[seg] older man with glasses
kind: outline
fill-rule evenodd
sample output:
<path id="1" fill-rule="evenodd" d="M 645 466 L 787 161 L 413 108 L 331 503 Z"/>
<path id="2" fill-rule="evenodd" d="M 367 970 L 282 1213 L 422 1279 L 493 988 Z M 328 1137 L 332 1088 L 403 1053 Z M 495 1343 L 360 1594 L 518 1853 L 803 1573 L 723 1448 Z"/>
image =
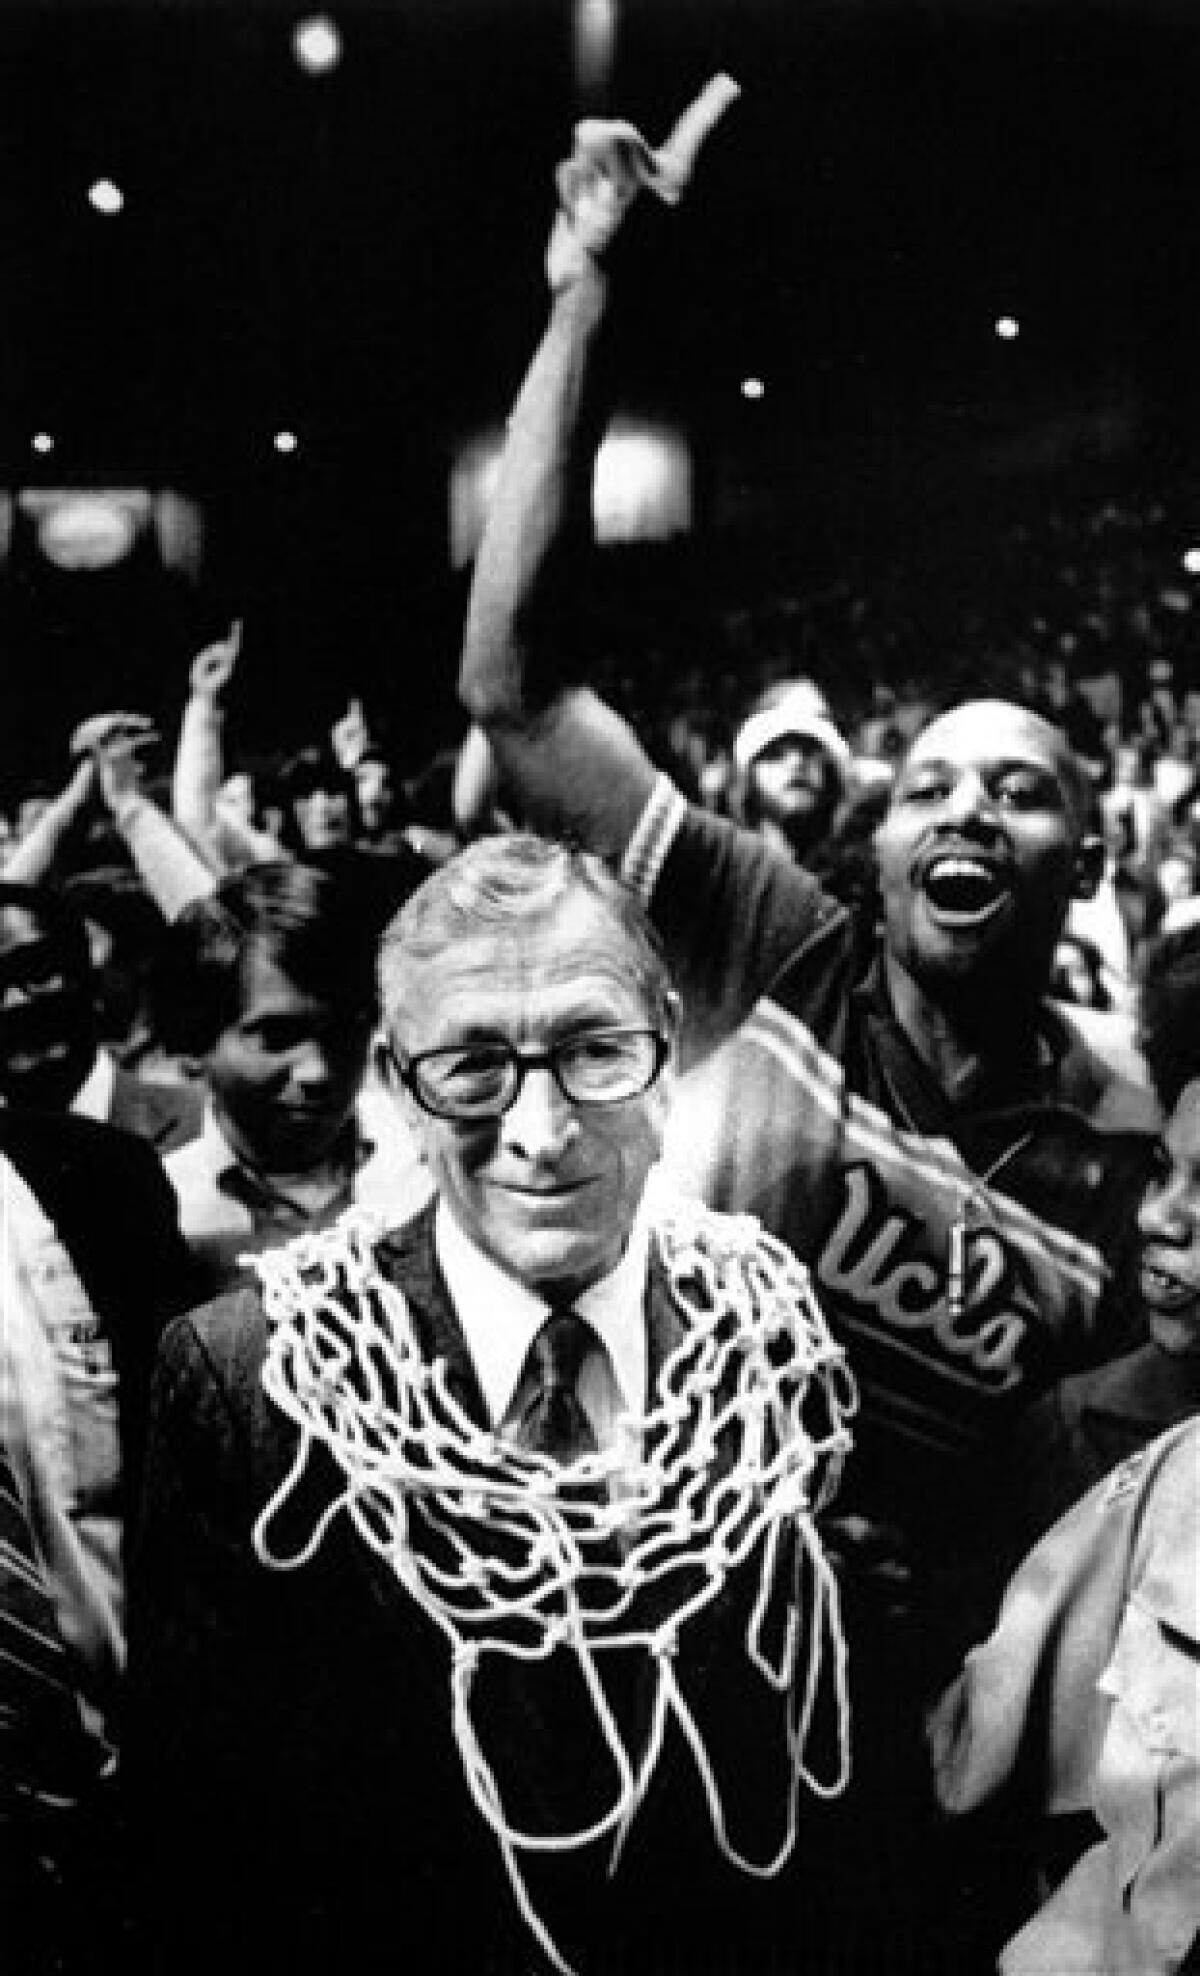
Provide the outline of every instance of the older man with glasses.
<path id="1" fill-rule="evenodd" d="M 432 1202 L 393 1233 L 359 1211 L 258 1261 L 260 1281 L 172 1326 L 160 1359 L 131 1654 L 135 1761 L 156 1968 L 282 1967 L 376 1967 L 382 1944 L 417 1943 L 423 1968 L 466 1972 L 767 1970 L 792 1943 L 800 1907 L 790 1871 L 805 1781 L 834 1792 L 845 1779 L 848 1724 L 836 1585 L 816 1530 L 849 1444 L 850 1383 L 797 1261 L 755 1225 L 671 1196 L 653 1174 L 670 1100 L 678 1007 L 656 938 L 631 893 L 592 856 L 519 833 L 481 841 L 427 881 L 398 914 L 382 945 L 383 1069 L 419 1138 L 435 1185 Z"/>

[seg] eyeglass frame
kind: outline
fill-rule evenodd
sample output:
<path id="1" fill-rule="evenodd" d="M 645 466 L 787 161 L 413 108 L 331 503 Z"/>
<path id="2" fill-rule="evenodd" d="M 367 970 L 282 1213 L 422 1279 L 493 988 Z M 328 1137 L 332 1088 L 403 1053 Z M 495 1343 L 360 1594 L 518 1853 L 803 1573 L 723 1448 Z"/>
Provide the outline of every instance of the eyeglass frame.
<path id="1" fill-rule="evenodd" d="M 459 1124 L 494 1123 L 507 1114 L 517 1102 L 530 1070 L 546 1069 L 566 1102 L 587 1108 L 603 1108 L 631 1101 L 651 1089 L 661 1076 L 671 1053 L 670 1036 L 652 1025 L 610 1024 L 566 1038 L 542 1051 L 524 1051 L 503 1039 L 477 1046 L 504 1051 L 516 1075 L 510 1096 L 498 1109 L 465 1113 L 442 1110 L 430 1103 L 417 1084 L 416 1068 L 429 1058 L 450 1056 L 470 1051 L 472 1044 L 449 1045 L 405 1058 L 388 1036 L 384 1040 L 384 1051 L 399 1080 L 415 1102 L 426 1114 L 447 1122 Z M 650 1075 L 634 1090 L 611 1097 L 578 1097 L 565 1086 L 556 1060 L 560 1052 L 594 1037 L 618 1034 L 650 1037 L 655 1048 Z"/>

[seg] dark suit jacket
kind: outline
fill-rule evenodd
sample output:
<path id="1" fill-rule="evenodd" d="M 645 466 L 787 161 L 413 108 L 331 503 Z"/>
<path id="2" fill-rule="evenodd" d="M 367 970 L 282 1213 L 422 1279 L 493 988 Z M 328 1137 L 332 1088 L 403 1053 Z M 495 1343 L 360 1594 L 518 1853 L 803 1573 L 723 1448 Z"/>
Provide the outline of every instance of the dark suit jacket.
<path id="1" fill-rule="evenodd" d="M 112 1126 L 146 1140 L 162 1156 L 198 1136 L 203 1119 L 204 1095 L 192 1086 L 155 1083 L 116 1065 L 111 1106 L 107 1122 Z"/>
<path id="2" fill-rule="evenodd" d="M 341 1515 L 311 1562 L 291 1573 L 267 1571 L 251 1551 L 251 1526 L 291 1463 L 296 1434 L 261 1391 L 265 1328 L 257 1293 L 243 1290 L 170 1327 L 157 1370 L 144 1519 L 132 1586 L 130 1765 L 156 1970 L 381 1969 L 528 1976 L 546 1965 L 516 1911 L 495 1840 L 472 1805 L 451 1730 L 448 1644 Z M 606 1880 L 607 1855 L 522 1857 L 540 1911 L 586 1974 L 767 1976 L 793 1931 L 793 1881 L 763 1884 L 738 1873 L 719 1857 L 689 1753 L 672 1731 L 654 1789 L 638 1817 L 618 1876 Z M 745 1660 L 746 1590 L 734 1577 L 713 1612 L 684 1632 L 677 1667 L 728 1793 L 736 1835 L 761 1856 L 779 1839 L 786 1759 L 781 1705 Z M 483 1680 L 476 1713 L 518 1819 L 537 1828 L 611 1803 L 613 1784 L 569 1655 L 515 1677 L 508 1662 Z M 424 1351 L 445 1355 L 459 1400 L 482 1423 L 486 1416 L 461 1331 L 435 1268 L 429 1209 L 380 1249 L 384 1270 L 403 1287 Z M 650 1693 L 645 1655 L 605 1670 L 614 1707 L 642 1743 Z M 653 1272 L 646 1306 L 652 1374 L 677 1333 L 678 1319 Z M 312 1462 L 290 1536 L 302 1541 L 336 1482 L 324 1459 Z"/>
<path id="3" fill-rule="evenodd" d="M 108 1126 L 60 1113 L 48 1114 L 0 1107 L 0 1151 L 10 1159 L 53 1223 L 110 1338 L 119 1381 L 122 1434 L 128 1481 L 137 1472 L 144 1440 L 150 1376 L 159 1337 L 167 1320 L 186 1307 L 191 1265 L 179 1232 L 175 1198 L 156 1155 L 146 1146 Z"/>

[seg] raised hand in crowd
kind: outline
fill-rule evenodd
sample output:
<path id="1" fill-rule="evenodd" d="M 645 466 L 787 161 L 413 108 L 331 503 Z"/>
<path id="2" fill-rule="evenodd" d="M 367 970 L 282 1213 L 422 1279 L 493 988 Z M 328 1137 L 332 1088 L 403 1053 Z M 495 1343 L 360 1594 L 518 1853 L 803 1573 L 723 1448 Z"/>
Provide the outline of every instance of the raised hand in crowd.
<path id="1" fill-rule="evenodd" d="M 35 823 L 6 860 L 5 875 L 11 882 L 39 884 L 60 869 L 68 845 L 93 814 L 97 798 L 102 794 L 98 778 L 97 745 L 118 732 L 138 747 L 156 738 L 152 722 L 142 715 L 124 712 L 91 717 L 77 725 L 67 747 L 73 766 L 64 788 L 46 804 Z"/>
<path id="2" fill-rule="evenodd" d="M 72 738 L 72 752 L 86 753 L 94 767 L 98 794 L 118 826 L 131 806 L 143 798 L 147 751 L 158 745 L 161 737 L 149 717 L 121 712 L 91 717 L 79 727 Z"/>
<path id="3" fill-rule="evenodd" d="M 195 696 L 218 700 L 223 696 L 232 678 L 240 654 L 243 628 L 241 618 L 234 618 L 225 636 L 204 647 L 193 660 L 190 673 L 190 692 Z"/>
<path id="4" fill-rule="evenodd" d="M 362 758 L 373 747 L 373 738 L 361 699 L 351 698 L 344 713 L 333 724 L 331 730 L 331 747 L 335 759 L 343 770 L 353 771 Z"/>

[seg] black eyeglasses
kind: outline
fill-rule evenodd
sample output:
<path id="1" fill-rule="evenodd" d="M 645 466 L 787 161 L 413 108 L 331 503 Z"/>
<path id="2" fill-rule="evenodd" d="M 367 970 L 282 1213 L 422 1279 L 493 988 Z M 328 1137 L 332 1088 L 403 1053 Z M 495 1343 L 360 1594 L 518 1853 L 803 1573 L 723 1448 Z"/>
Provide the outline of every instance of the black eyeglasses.
<path id="1" fill-rule="evenodd" d="M 467 1122 L 499 1118 L 513 1105 L 530 1070 L 547 1069 L 565 1098 L 586 1107 L 616 1104 L 641 1095 L 658 1079 L 669 1053 L 669 1040 L 656 1029 L 612 1026 L 575 1035 L 542 1051 L 522 1051 L 501 1040 L 429 1051 L 404 1059 L 389 1044 L 389 1052 L 401 1081 L 424 1110 L 442 1119 Z"/>

